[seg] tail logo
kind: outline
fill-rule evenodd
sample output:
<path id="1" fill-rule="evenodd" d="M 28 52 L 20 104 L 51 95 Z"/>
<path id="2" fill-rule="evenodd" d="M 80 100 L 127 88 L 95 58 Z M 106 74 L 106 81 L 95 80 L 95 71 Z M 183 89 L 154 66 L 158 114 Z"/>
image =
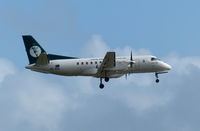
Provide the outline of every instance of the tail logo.
<path id="1" fill-rule="evenodd" d="M 32 46 L 30 49 L 30 55 L 35 58 L 39 57 L 42 52 L 41 48 L 38 46 Z"/>

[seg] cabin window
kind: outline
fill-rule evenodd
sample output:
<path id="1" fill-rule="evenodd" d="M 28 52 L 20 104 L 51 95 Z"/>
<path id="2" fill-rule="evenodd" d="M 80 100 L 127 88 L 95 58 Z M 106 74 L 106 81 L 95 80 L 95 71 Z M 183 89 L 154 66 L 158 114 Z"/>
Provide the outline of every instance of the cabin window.
<path id="1" fill-rule="evenodd" d="M 93 64 L 93 62 L 90 62 L 90 64 Z"/>
<path id="2" fill-rule="evenodd" d="M 77 62 L 77 65 L 79 65 L 79 62 Z"/>
<path id="3" fill-rule="evenodd" d="M 99 62 L 102 63 L 102 61 Z"/>
<path id="4" fill-rule="evenodd" d="M 82 65 L 84 65 L 84 62 L 81 62 Z"/>
<path id="5" fill-rule="evenodd" d="M 58 68 L 61 66 L 59 65 L 54 66 L 57 68 Z"/>
<path id="6" fill-rule="evenodd" d="M 95 61 L 95 64 L 97 64 L 97 61 Z"/>
<path id="7" fill-rule="evenodd" d="M 145 63 L 145 60 L 143 60 L 143 63 Z"/>
<path id="8" fill-rule="evenodd" d="M 88 62 L 85 63 L 88 65 Z"/>
<path id="9" fill-rule="evenodd" d="M 59 70 L 60 69 L 60 65 L 55 65 L 55 70 Z"/>

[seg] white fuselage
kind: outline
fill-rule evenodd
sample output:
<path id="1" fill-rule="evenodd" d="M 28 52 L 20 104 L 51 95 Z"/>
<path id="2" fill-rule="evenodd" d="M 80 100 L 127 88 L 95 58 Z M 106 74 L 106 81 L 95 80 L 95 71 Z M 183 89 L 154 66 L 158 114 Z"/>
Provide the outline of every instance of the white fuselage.
<path id="1" fill-rule="evenodd" d="M 103 60 L 103 58 L 93 58 L 75 59 L 71 59 L 51 60 L 48 65 L 44 65 L 36 66 L 35 64 L 25 67 L 34 71 L 45 73 L 49 73 L 58 75 L 69 76 L 91 76 L 99 78 L 101 77 L 104 78 L 104 77 L 115 78 L 123 76 L 124 74 L 135 73 L 144 73 L 159 72 L 163 72 L 167 71 L 171 69 L 171 66 L 157 59 L 156 57 L 152 56 L 134 56 L 133 60 L 134 62 L 132 68 L 130 65 L 130 58 L 128 57 L 116 57 L 116 63 L 115 67 L 105 69 L 107 73 L 103 76 L 98 76 L 97 73 L 98 69 L 101 65 Z"/>

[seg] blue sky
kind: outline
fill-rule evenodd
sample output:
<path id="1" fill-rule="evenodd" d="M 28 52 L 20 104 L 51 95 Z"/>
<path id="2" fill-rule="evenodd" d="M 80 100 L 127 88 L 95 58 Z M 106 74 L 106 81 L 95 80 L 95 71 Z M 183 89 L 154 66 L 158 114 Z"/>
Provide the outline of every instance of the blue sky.
<path id="1" fill-rule="evenodd" d="M 71 55 L 77 55 L 81 45 L 87 42 L 93 34 L 100 34 L 112 49 L 126 45 L 136 49 L 145 48 L 149 49 L 156 55 L 161 57 L 164 56 L 170 52 L 176 52 L 181 55 L 186 56 L 194 56 L 198 55 L 198 50 L 200 30 L 199 25 L 200 21 L 199 12 L 199 1 L 192 0 L 172 1 L 174 0 L 162 1 L 157 0 L 149 1 L 145 0 L 135 1 L 130 0 L 122 1 L 115 1 L 111 0 L 107 1 L 94 1 L 90 0 L 82 1 L 69 1 L 60 0 L 56 2 L 44 0 L 44 1 L 9 1 L 1 1 L 1 29 L 0 33 L 2 37 L 1 42 L 4 46 L 4 50 L 1 54 L 1 56 L 12 58 L 12 54 L 8 52 L 6 56 L 4 51 L 11 50 L 14 52 L 18 52 L 20 59 L 23 55 L 20 35 L 25 34 L 32 34 L 40 41 L 48 51 L 58 52 L 67 52 Z M 18 47 L 13 45 L 18 44 Z"/>
<path id="2" fill-rule="evenodd" d="M 198 123 L 200 110 L 199 101 L 200 97 L 199 92 L 200 57 L 199 52 L 200 44 L 200 7 L 199 9 L 200 1 L 194 0 L 127 0 L 123 1 L 109 0 L 103 0 L 99 1 L 91 0 L 42 0 L 15 0 L 0 0 L 0 42 L 1 46 L 0 59 L 0 117 L 0 130 L 9 131 L 15 130 L 26 131 L 42 130 L 55 131 L 69 130 L 74 131 L 80 130 L 93 131 L 103 130 L 108 131 L 112 130 L 119 131 L 123 130 L 130 131 L 134 130 L 147 131 L 145 130 L 154 131 L 158 130 L 167 131 L 175 130 L 182 131 L 200 130 L 200 127 Z M 26 55 L 21 36 L 25 34 L 29 34 L 34 36 L 47 52 L 57 54 L 82 57 L 99 56 L 103 57 L 106 51 L 111 50 L 115 50 L 118 55 L 129 55 L 131 49 L 135 55 L 151 54 L 158 56 L 173 66 L 173 70 L 169 74 L 161 75 L 161 83 L 157 85 L 154 83 L 155 79 L 153 74 L 132 75 L 126 80 L 123 78 L 112 80 L 108 83 L 103 91 L 98 89 L 99 80 L 94 78 L 80 77 L 62 77 L 37 73 L 25 70 L 24 66 L 28 64 L 28 60 Z"/>

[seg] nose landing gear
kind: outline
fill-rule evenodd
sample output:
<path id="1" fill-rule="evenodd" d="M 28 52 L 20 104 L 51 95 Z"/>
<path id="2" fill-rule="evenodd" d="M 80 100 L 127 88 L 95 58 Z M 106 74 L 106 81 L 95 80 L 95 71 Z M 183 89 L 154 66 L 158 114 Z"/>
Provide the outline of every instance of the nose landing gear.
<path id="1" fill-rule="evenodd" d="M 160 80 L 159 79 L 158 73 L 155 73 L 156 79 L 156 83 L 159 83 Z"/>
<path id="2" fill-rule="evenodd" d="M 159 83 L 159 79 L 156 79 L 156 83 Z"/>

